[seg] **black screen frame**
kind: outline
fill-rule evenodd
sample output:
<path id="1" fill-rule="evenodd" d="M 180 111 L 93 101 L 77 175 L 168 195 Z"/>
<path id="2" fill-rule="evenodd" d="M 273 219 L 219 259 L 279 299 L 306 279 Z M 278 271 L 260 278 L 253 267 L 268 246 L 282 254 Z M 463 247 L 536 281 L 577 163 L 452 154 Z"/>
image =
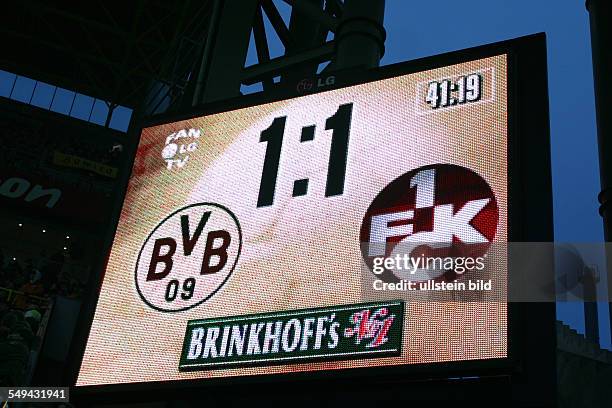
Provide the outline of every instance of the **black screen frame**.
<path id="1" fill-rule="evenodd" d="M 325 88 L 321 92 L 494 56 L 507 54 L 508 62 L 508 237 L 511 242 L 552 242 L 553 238 L 548 106 L 548 95 L 545 34 L 541 33 L 524 37 L 372 69 L 337 74 L 336 84 Z M 555 349 L 554 330 L 554 305 L 511 304 L 508 309 L 508 358 L 351 369 L 190 380 L 182 380 L 73 387 L 72 395 L 82 400 L 93 400 L 104 394 L 105 401 L 148 400 L 181 396 L 187 391 L 197 394 L 198 389 L 223 393 L 231 385 L 231 393 L 236 393 L 236 387 L 247 392 L 266 384 L 282 382 L 287 390 L 307 384 L 330 387 L 359 387 L 363 384 L 396 382 L 399 375 L 402 383 L 417 382 L 424 379 L 446 381 L 450 378 L 466 378 L 481 377 L 509 384 L 513 378 L 520 377 L 519 383 L 535 388 L 542 372 L 554 371 L 554 361 L 549 354 Z M 124 169 L 120 192 L 125 195 L 140 133 L 146 127 L 302 96 L 294 89 L 280 89 L 276 92 L 253 94 L 200 106 L 182 114 L 160 115 L 145 121 L 134 120 L 129 132 L 132 140 L 125 149 L 130 158 Z M 71 348 L 67 384 L 72 386 L 76 383 L 103 278 L 123 203 L 118 202 L 113 210 L 112 226 L 106 237 L 103 256 L 97 268 L 97 279 L 91 279 Z"/>

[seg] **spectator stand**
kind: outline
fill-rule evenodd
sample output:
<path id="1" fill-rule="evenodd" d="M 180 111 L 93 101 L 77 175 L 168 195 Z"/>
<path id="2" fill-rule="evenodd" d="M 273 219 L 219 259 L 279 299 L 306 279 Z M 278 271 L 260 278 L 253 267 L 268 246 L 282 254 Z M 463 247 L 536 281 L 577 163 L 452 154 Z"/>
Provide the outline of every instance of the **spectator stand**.
<path id="1" fill-rule="evenodd" d="M 53 306 L 53 301 L 48 297 L 35 296 L 16 290 L 0 288 L 0 386 L 28 385 L 34 372 Z M 18 307 L 22 301 L 27 303 L 25 307 Z"/>
<path id="2" fill-rule="evenodd" d="M 61 256 L 59 252 L 47 257 L 29 258 L 26 265 L 5 256 L 4 252 L 0 249 L 0 386 L 29 385 L 37 365 L 57 297 L 72 299 L 80 299 L 88 276 L 88 267 L 83 263 Z"/>

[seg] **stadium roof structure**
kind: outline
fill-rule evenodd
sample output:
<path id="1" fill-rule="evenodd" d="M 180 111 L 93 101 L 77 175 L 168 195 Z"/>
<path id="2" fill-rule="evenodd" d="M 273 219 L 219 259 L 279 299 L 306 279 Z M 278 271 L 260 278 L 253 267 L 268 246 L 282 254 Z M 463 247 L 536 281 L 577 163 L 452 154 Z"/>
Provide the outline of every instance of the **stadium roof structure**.
<path id="1" fill-rule="evenodd" d="M 384 0 L 188 0 L 177 2 L 158 0 L 135 0 L 127 2 L 113 2 L 94 0 L 67 5 L 39 0 L 22 0 L 4 8 L 0 18 L 0 32 L 3 44 L 0 60 L 0 69 L 105 101 L 111 114 L 116 106 L 131 108 L 142 118 L 164 112 L 176 111 L 203 103 L 240 96 L 241 86 L 261 83 L 264 92 L 275 87 L 276 79 L 286 85 L 316 75 L 322 63 L 329 62 L 322 72 L 327 73 L 352 67 L 377 67 L 384 50 L 385 31 L 383 26 Z M 250 47 L 256 52 L 257 63 L 244 67 Z M 283 48 L 285 55 L 271 56 L 270 45 L 275 38 L 277 48 Z"/>
<path id="2" fill-rule="evenodd" d="M 57 3 L 38 0 L 21 0 L 4 6 L 0 18 L 0 33 L 2 37 L 2 52 L 0 56 L 0 68 L 132 108 L 136 107 L 146 97 L 153 80 L 179 87 L 187 81 L 189 73 L 203 47 L 206 38 L 214 1 L 204 0 L 188 0 L 177 2 L 158 0 L 137 0 L 126 2 L 112 2 L 97 0 L 83 2 Z"/>

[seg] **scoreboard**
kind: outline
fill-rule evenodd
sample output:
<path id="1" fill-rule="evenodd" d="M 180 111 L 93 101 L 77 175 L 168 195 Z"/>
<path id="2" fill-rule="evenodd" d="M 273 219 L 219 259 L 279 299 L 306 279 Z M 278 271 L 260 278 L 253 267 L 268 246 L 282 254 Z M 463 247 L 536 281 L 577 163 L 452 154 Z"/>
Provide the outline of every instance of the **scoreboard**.
<path id="1" fill-rule="evenodd" d="M 513 174 L 520 177 L 513 150 L 516 133 L 512 84 L 516 82 L 512 42 L 379 69 L 357 84 L 336 83 L 309 94 L 300 83 L 300 95 L 262 102 L 241 101 L 180 118 L 164 118 L 142 128 L 134 162 L 86 340 L 76 381 L 77 387 L 176 381 L 201 384 L 217 379 L 268 377 L 300 372 L 341 374 L 350 369 L 431 366 L 472 362 L 507 362 L 511 356 L 509 304 L 498 295 L 505 292 L 509 261 L 502 255 L 490 256 L 493 245 L 519 238 L 512 226 L 525 221 L 510 211 L 519 198 L 511 194 Z"/>

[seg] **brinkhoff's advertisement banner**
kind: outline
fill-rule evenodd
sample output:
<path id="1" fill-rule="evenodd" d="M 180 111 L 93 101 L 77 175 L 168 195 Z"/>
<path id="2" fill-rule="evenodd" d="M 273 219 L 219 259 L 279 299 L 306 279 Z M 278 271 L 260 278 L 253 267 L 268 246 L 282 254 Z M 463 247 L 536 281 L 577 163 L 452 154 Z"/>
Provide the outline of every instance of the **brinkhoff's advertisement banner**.
<path id="1" fill-rule="evenodd" d="M 292 98 L 143 128 L 77 381 L 78 386 L 206 379 L 396 366 L 507 358 L 507 310 L 502 283 L 507 281 L 507 256 L 491 256 L 494 244 L 508 241 L 508 162 L 507 55 L 494 56 L 413 73 L 407 70 L 389 78 Z M 481 301 L 487 293 L 494 293 L 493 301 Z"/>
<path id="2" fill-rule="evenodd" d="M 202 370 L 214 367 L 226 367 L 243 364 L 280 364 L 288 362 L 315 360 L 333 360 L 351 358 L 366 358 L 372 356 L 386 356 L 399 355 L 401 351 L 402 332 L 404 312 L 404 302 L 351 305 L 335 307 L 311 309 L 215 319 L 192 320 L 188 322 L 179 369 L 184 370 Z"/>

